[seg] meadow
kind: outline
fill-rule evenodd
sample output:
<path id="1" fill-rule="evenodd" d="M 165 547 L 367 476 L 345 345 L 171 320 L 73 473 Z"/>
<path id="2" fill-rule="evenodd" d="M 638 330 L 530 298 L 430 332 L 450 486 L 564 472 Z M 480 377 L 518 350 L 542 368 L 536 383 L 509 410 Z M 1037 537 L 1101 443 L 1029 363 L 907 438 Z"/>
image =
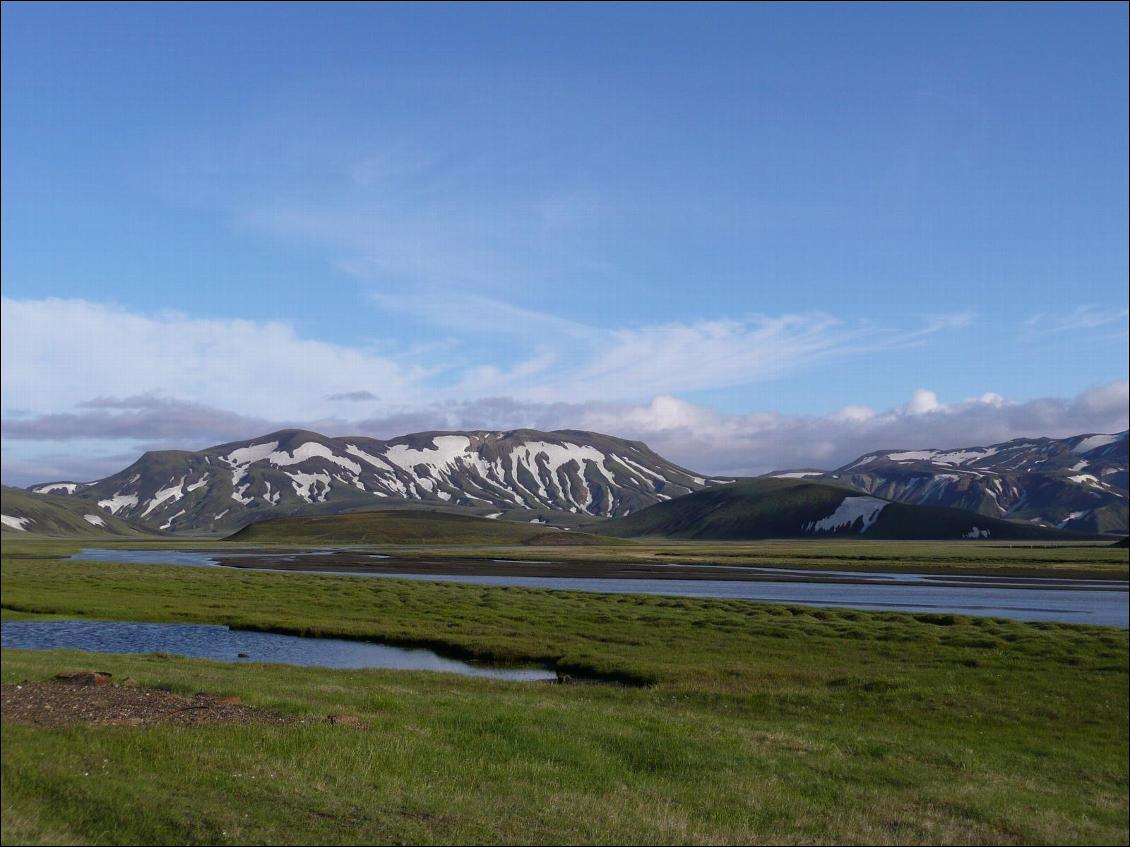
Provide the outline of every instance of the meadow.
<path id="1" fill-rule="evenodd" d="M 400 671 L 339 671 L 259 665 L 229 665 L 167 656 L 101 656 L 61 651 L 3 651 L 3 682 L 47 679 L 59 671 L 94 668 L 177 692 L 227 695 L 302 720 L 287 726 L 3 726 L 3 839 L 5 843 L 111 843 L 630 842 L 1127 843 L 1128 637 L 1124 630 L 955 616 L 882 613 L 636 595 L 602 595 L 426 582 L 79 562 L 59 558 L 77 544 L 22 539 L 3 543 L 0 600 L 5 620 L 56 616 L 165 622 L 203 622 L 300 634 L 385 640 L 482 660 L 544 662 L 599 683 L 572 685 L 514 683 Z M 957 567 L 989 566 L 1125 574 L 1126 553 L 1097 547 L 995 548 L 960 544 L 947 550 Z M 748 545 L 734 555 L 780 563 L 851 562 L 927 564 L 932 547 L 927 543 L 792 544 Z M 713 557 L 732 547 L 652 546 L 649 554 Z M 362 728 L 328 724 L 329 714 L 353 715 Z M 591 555 L 591 548 L 568 548 L 567 556 Z"/>

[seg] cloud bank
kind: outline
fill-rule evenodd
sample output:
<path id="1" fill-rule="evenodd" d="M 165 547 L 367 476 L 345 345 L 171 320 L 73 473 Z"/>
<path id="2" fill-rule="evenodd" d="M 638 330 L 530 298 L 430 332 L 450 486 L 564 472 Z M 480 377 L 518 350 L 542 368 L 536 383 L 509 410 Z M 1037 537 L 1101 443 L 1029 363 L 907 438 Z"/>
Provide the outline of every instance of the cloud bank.
<path id="1" fill-rule="evenodd" d="M 1127 428 L 1130 382 L 1119 381 L 1087 389 L 1074 397 L 1011 402 L 994 393 L 950 404 L 940 402 L 933 392 L 921 388 L 902 406 L 880 411 L 852 405 L 825 416 L 797 416 L 768 412 L 732 416 L 664 394 L 646 403 L 544 403 L 502 398 L 435 404 L 372 417 L 277 420 L 250 417 L 165 397 L 104 398 L 86 403 L 80 412 L 26 417 L 3 422 L 7 441 L 56 445 L 34 462 L 5 450 L 3 472 L 10 485 L 58 478 L 90 479 L 122 468 L 137 455 L 115 452 L 114 463 L 78 455 L 67 457 L 64 446 L 90 439 L 130 441 L 140 449 L 196 448 L 260 435 L 285 426 L 299 426 L 332 435 L 364 435 L 386 438 L 417 431 L 515 428 L 592 430 L 643 441 L 665 457 L 699 472 L 726 475 L 755 475 L 777 469 L 805 467 L 834 468 L 875 449 L 942 448 L 984 445 L 1021 437 L 1056 437 L 1095 432 L 1116 432 Z"/>
<path id="2" fill-rule="evenodd" d="M 56 478 L 90 479 L 118 470 L 144 449 L 194 449 L 257 436 L 282 427 L 302 427 L 334 435 L 390 437 L 416 431 L 520 428 L 593 430 L 645 441 L 670 459 L 700 472 L 740 476 L 799 466 L 835 467 L 873 449 L 972 446 L 1023 437 L 1118 431 L 1127 428 L 1128 382 L 1120 380 L 1089 388 L 1076 395 L 1015 402 L 991 391 L 960 401 L 944 400 L 924 386 L 896 408 L 877 410 L 855 403 L 823 416 L 786 415 L 773 410 L 731 415 L 678 396 L 683 392 L 755 384 L 852 357 L 890 355 L 970 322 L 970 315 L 939 316 L 906 330 L 847 323 L 822 314 L 747 317 L 603 329 L 481 300 L 517 332 L 535 335 L 530 354 L 507 365 L 462 360 L 441 348 L 441 363 L 428 363 L 417 350 L 401 354 L 301 338 L 288 324 L 191 317 L 174 313 L 150 315 L 80 300 L 15 300 L 3 298 L 3 476 L 10 485 Z M 451 321 L 471 305 L 451 300 Z"/>

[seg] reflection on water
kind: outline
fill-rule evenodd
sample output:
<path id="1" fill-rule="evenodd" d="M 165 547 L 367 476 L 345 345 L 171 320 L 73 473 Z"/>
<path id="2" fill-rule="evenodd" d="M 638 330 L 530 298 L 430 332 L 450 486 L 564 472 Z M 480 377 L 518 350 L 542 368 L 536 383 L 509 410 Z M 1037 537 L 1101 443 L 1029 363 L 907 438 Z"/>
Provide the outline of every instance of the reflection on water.
<path id="1" fill-rule="evenodd" d="M 83 620 L 6 621 L 0 627 L 2 647 L 21 649 L 71 649 L 107 653 L 164 653 L 229 662 L 243 661 L 347 669 L 390 669 L 443 672 L 516 681 L 556 680 L 555 671 L 540 668 L 501 668 L 477 665 L 442 657 L 430 650 L 419 648 L 403 648 L 368 642 L 328 638 L 309 638 L 279 634 L 234 630 L 217 625 L 158 624 Z"/>

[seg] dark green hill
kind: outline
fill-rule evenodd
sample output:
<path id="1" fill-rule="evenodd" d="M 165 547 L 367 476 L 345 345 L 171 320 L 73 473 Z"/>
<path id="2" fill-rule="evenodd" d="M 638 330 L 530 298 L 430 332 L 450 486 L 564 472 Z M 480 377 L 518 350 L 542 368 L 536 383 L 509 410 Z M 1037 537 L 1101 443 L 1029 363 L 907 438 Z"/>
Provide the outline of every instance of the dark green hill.
<path id="1" fill-rule="evenodd" d="M 958 539 L 962 538 L 1019 539 L 1081 539 L 1080 534 L 1011 522 L 958 509 L 909 505 L 893 502 L 832 484 L 780 479 L 759 479 L 700 491 L 646 508 L 638 513 L 586 528 L 592 532 L 620 537 L 659 537 L 710 540 L 748 540 L 779 538 L 840 536 L 891 539 Z"/>
<path id="2" fill-rule="evenodd" d="M 2 531 L 5 536 L 18 537 L 33 535 L 65 537 L 143 536 L 153 534 L 126 521 L 116 518 L 90 501 L 67 495 L 45 495 L 5 486 L 0 493 L 0 512 L 3 516 Z"/>
<path id="3" fill-rule="evenodd" d="M 565 545 L 606 544 L 609 539 L 528 523 L 524 524 L 442 512 L 398 509 L 394 510 L 356 512 L 336 515 L 300 516 L 267 520 L 249 525 L 228 538 L 233 541 L 335 544 L 357 543 L 376 544 L 459 544 L 552 546 Z"/>

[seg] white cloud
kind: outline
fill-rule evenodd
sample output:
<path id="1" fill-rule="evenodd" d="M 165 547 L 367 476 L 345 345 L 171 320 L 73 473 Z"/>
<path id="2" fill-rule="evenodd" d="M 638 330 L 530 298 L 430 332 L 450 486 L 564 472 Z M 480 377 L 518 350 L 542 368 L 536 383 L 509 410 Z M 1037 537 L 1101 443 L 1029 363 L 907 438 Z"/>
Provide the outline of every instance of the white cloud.
<path id="1" fill-rule="evenodd" d="M 582 415 L 581 428 L 615 427 L 616 434 L 643 440 L 663 455 L 701 472 L 754 475 L 776 469 L 803 467 L 835 468 L 876 449 L 914 449 L 980 446 L 1021 437 L 1062 437 L 1085 433 L 1122 431 L 1128 427 L 1129 382 L 1119 381 L 1087 389 L 1073 398 L 1046 398 L 1013 403 L 990 391 L 978 399 L 946 404 L 939 401 L 935 393 L 921 388 L 907 404 L 878 413 L 864 407 L 848 407 L 828 416 L 790 416 L 770 412 L 728 416 L 673 398 L 659 398 L 646 405 L 591 410 Z"/>
<path id="2" fill-rule="evenodd" d="M 4 474 L 7 481 L 23 484 L 57 478 L 91 479 L 94 467 L 106 472 L 126 466 L 118 438 L 165 438 L 161 443 L 146 442 L 143 447 L 204 447 L 197 421 L 214 421 L 215 442 L 251 437 L 285 425 L 300 425 L 330 435 L 369 435 L 385 438 L 416 431 L 476 429 L 502 430 L 515 428 L 592 430 L 643 441 L 664 456 L 696 471 L 727 475 L 754 475 L 776 469 L 803 467 L 835 468 L 876 449 L 952 448 L 985 445 L 1020 437 L 1061 436 L 1126 430 L 1130 382 L 1119 381 L 1087 389 L 1075 397 L 1012 402 L 990 393 L 976 399 L 947 404 L 936 401 L 930 413 L 911 413 L 912 402 L 882 412 L 854 405 L 825 416 L 790 416 L 770 411 L 730 416 L 665 394 L 643 403 L 545 403 L 504 398 L 489 398 L 403 407 L 372 418 L 261 422 L 160 398 L 135 398 L 91 404 L 79 414 L 46 416 L 19 421 L 4 445 Z M 20 439 L 39 439 L 31 447 L 78 437 L 111 439 L 102 448 L 118 457 L 112 461 L 62 453 L 56 445 L 36 460 L 20 448 Z"/>
<path id="3" fill-rule="evenodd" d="M 2 299 L 2 370 L 4 411 L 61 412 L 95 395 L 124 397 L 161 391 L 184 400 L 268 418 L 304 418 L 330 413 L 334 407 L 325 397 L 379 387 L 380 395 L 399 403 L 421 398 L 425 371 L 367 351 L 299 337 L 289 325 L 239 320 L 195 318 L 173 313 L 147 315 L 81 300 L 20 300 Z"/>
<path id="4" fill-rule="evenodd" d="M 928 335 L 968 323 L 969 316 L 935 317 L 918 329 L 899 331 L 840 321 L 826 315 L 759 316 L 605 329 L 480 300 L 478 312 L 533 332 L 527 356 L 512 365 L 467 361 L 445 371 L 440 386 L 434 369 L 404 364 L 404 358 L 300 337 L 288 324 L 194 318 L 179 314 L 146 315 L 80 300 L 3 298 L 2 359 L 5 474 L 31 475 L 37 450 L 46 469 L 62 470 L 68 460 L 49 444 L 111 440 L 114 454 L 146 447 L 191 447 L 251 437 L 283 425 L 299 425 L 333 434 L 368 433 L 384 437 L 428 429 L 580 428 L 640 439 L 684 465 L 710 473 L 754 473 L 787 466 L 836 466 L 872 449 L 969 446 L 1028 436 L 1117 431 L 1127 426 L 1127 382 L 1119 381 L 1087 390 L 1074 398 L 1011 402 L 993 392 L 949 404 L 922 387 L 903 405 L 883 412 L 855 403 L 826 416 L 787 416 L 771 411 L 731 416 L 679 399 L 678 393 L 774 379 L 828 362 L 891 352 L 923 342 Z M 93 455 L 89 447 L 73 456 L 77 468 L 90 468 Z M 452 300 L 451 319 L 467 304 Z M 486 320 L 483 333 L 497 329 Z"/>
<path id="5" fill-rule="evenodd" d="M 6 418 L 17 412 L 64 413 L 93 396 L 124 397 L 153 394 L 269 419 L 310 419 L 340 414 L 342 398 L 378 397 L 385 408 L 420 406 L 433 401 L 459 402 L 487 396 L 508 396 L 532 402 L 601 402 L 639 400 L 663 394 L 739 386 L 780 378 L 828 361 L 895 350 L 921 343 L 928 335 L 966 323 L 964 316 L 935 318 L 908 332 L 841 321 L 825 314 L 763 315 L 609 329 L 591 326 L 480 297 L 451 296 L 424 304 L 407 298 L 382 298 L 387 308 L 428 312 L 433 320 L 493 337 L 509 334 L 520 337 L 524 356 L 512 364 L 467 361 L 448 349 L 444 369 L 405 364 L 406 357 L 299 337 L 290 325 L 242 320 L 196 318 L 174 313 L 148 315 L 77 299 L 3 300 L 3 407 Z"/>
<path id="6" fill-rule="evenodd" d="M 940 408 L 937 396 L 935 392 L 920 388 L 914 392 L 911 399 L 905 408 L 907 413 L 913 415 L 920 415 L 936 411 Z"/>

